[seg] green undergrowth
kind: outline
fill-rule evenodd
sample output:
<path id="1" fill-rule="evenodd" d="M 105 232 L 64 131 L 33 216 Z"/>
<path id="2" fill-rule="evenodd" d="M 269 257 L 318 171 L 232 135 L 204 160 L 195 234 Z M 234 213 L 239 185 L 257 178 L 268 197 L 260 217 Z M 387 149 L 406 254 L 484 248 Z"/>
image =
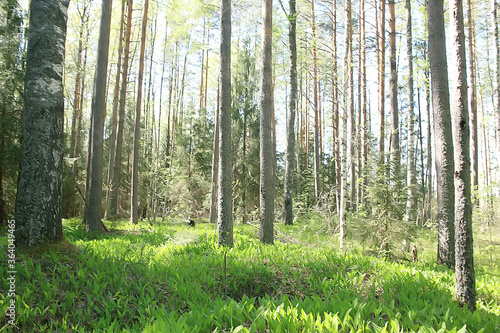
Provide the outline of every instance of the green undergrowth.
<path id="1" fill-rule="evenodd" d="M 195 228 L 188 228 L 182 223 L 151 226 L 145 223 L 131 229 L 125 222 L 115 224 L 111 232 L 99 236 L 87 235 L 77 221 L 65 221 L 65 237 L 72 246 L 62 246 L 32 255 L 17 253 L 17 330 L 24 332 L 66 331 L 143 332 L 500 332 L 500 277 L 497 270 L 477 269 L 478 310 L 473 313 L 460 307 L 453 299 L 454 275 L 447 268 L 428 263 L 391 262 L 378 258 L 349 253 L 344 255 L 330 248 L 278 242 L 273 246 L 261 245 L 256 236 L 257 229 L 248 225 L 235 225 L 235 246 L 230 249 L 217 247 L 213 225 L 197 224 Z M 6 292 L 1 292 L 0 311 L 3 328 L 7 328 L 4 313 L 8 306 Z M 4 263 L 7 241 L 3 236 L 1 256 Z M 2 291 L 7 290 L 7 283 L 4 278 L 0 285 Z M 2 264 L 0 274 L 5 277 L 8 269 Z"/>

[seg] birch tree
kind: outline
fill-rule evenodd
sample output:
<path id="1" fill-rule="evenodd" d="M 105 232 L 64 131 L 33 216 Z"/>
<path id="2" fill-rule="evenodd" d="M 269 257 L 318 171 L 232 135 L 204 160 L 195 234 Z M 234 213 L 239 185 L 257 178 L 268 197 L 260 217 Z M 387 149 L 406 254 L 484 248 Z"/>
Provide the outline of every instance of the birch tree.
<path id="1" fill-rule="evenodd" d="M 470 311 L 475 311 L 476 307 L 475 276 L 474 271 L 473 248 L 472 213 L 471 190 L 470 157 L 470 126 L 468 109 L 467 70 L 463 10 L 462 0 L 452 0 L 450 4 L 450 21 L 452 29 L 452 69 L 454 85 L 452 89 L 452 106 L 454 117 L 453 127 L 454 131 L 455 165 L 455 290 L 455 297 L 461 305 L 467 305 Z"/>
<path id="2" fill-rule="evenodd" d="M 61 241 L 63 237 L 62 222 L 62 181 L 64 144 L 63 140 L 64 102 L 63 74 L 67 23 L 69 2 L 65 0 L 37 0 L 30 3 L 30 11 L 29 26 L 27 34 L 28 42 L 26 57 L 23 126 L 24 136 L 15 211 L 16 221 L 15 238 L 18 246 L 31 246 L 50 241 Z"/>

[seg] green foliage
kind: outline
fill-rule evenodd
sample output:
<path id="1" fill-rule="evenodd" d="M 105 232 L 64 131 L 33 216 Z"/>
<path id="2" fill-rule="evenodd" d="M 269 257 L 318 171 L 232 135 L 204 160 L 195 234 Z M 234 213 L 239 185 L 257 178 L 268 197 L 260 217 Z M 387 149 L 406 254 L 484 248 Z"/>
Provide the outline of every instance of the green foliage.
<path id="1" fill-rule="evenodd" d="M 172 224 L 152 227 L 148 224 L 129 227 L 127 221 L 115 223 L 115 231 L 101 235 L 87 235 L 76 220 L 65 221 L 65 235 L 77 248 L 63 246 L 31 257 L 24 253 L 18 253 L 17 274 L 17 325 L 21 331 L 193 332 L 348 332 L 496 332 L 500 326 L 500 272 L 477 270 L 478 310 L 473 313 L 462 309 L 452 299 L 454 280 L 452 272 L 432 264 L 400 264 L 365 256 L 338 253 L 331 250 L 277 242 L 274 247 L 259 244 L 255 229 L 247 225 L 236 226 L 234 249 L 218 248 L 213 226 L 199 225 L 194 229 Z M 223 294 L 223 270 L 224 252 L 227 257 L 227 272 L 226 295 Z M 8 303 L 3 294 L 0 300 L 0 313 L 4 314 Z M 1 244 L 4 257 L 7 241 L 3 236 Z M 0 288 L 6 291 L 6 280 L 1 280 Z M 6 274 L 6 265 L 0 267 L 2 277 Z"/>
<path id="2" fill-rule="evenodd" d="M 406 209 L 407 188 L 402 186 L 400 182 L 392 175 L 388 166 L 383 166 L 377 169 L 377 180 L 369 184 L 366 188 L 366 205 L 361 207 L 358 211 L 356 215 L 351 216 L 348 225 L 349 231 L 355 240 L 368 244 L 373 247 L 377 254 L 386 256 L 393 254 L 394 250 L 402 245 L 404 239 L 408 244 L 415 237 L 416 227 L 413 221 L 408 222 L 404 221 Z"/>

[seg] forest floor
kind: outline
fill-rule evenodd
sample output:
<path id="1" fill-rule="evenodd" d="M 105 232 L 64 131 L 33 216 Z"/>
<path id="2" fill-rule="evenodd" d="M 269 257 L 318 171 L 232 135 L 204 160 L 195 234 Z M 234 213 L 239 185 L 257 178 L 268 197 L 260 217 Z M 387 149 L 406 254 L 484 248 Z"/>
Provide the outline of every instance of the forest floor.
<path id="1" fill-rule="evenodd" d="M 124 332 L 487 332 L 500 332 L 500 233 L 476 231 L 476 275 L 477 309 L 474 313 L 460 307 L 453 299 L 454 275 L 451 270 L 435 264 L 435 235 L 432 229 L 418 231 L 421 235 L 415 241 L 419 249 L 419 262 L 409 261 L 410 255 L 402 252 L 389 259 L 366 255 L 370 251 L 362 245 L 350 242 L 348 254 L 338 253 L 336 237 L 317 217 L 300 219 L 292 226 L 277 225 L 277 240 L 274 246 L 259 244 L 256 226 L 236 224 L 234 228 L 234 248 L 218 248 L 214 225 L 199 223 L 192 229 L 184 222 L 171 220 L 154 225 L 144 222 L 130 228 L 127 220 L 107 224 L 112 231 L 98 236 L 89 235 L 82 228 L 80 220 L 64 220 L 66 242 L 26 253 L 16 253 L 16 332 L 85 332 L 89 331 Z M 5 314 L 10 303 L 7 293 L 10 284 L 4 277 L 0 285 L 0 331 L 12 329 Z M 0 275 L 7 277 L 7 236 L 0 237 Z"/>

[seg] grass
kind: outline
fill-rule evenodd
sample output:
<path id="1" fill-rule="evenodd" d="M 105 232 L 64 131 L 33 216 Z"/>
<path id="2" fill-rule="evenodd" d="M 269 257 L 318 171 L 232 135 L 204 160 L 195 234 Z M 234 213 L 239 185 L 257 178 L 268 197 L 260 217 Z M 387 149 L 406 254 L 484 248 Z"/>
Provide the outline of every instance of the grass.
<path id="1" fill-rule="evenodd" d="M 97 236 L 87 235 L 76 220 L 64 221 L 66 243 L 29 253 L 17 253 L 17 330 L 24 332 L 67 331 L 144 332 L 500 332 L 500 268 L 487 263 L 498 263 L 498 245 L 480 252 L 476 273 L 478 300 L 478 310 L 473 313 L 453 302 L 454 275 L 452 271 L 432 263 L 433 233 L 426 233 L 419 240 L 419 246 L 426 248 L 419 263 L 395 262 L 363 255 L 352 245 L 351 252 L 344 255 L 335 250 L 333 236 L 324 230 L 316 218 L 302 220 L 290 227 L 279 225 L 280 229 L 296 238 L 301 244 L 275 242 L 274 246 L 261 245 L 256 237 L 257 229 L 248 225 L 235 225 L 235 246 L 230 249 L 216 247 L 216 236 L 213 225 L 197 224 L 196 229 L 170 222 L 164 225 L 141 224 L 131 228 L 125 221 L 114 224 L 112 232 Z M 2 325 L 7 324 L 4 315 L 8 305 L 6 296 L 2 292 L 0 307 Z M 4 263 L 7 240 L 1 237 L 1 255 Z M 0 283 L 0 290 L 8 290 L 7 282 L 4 278 Z M 0 274 L 6 276 L 7 268 L 2 264 Z M 224 257 L 228 268 L 224 272 Z"/>

